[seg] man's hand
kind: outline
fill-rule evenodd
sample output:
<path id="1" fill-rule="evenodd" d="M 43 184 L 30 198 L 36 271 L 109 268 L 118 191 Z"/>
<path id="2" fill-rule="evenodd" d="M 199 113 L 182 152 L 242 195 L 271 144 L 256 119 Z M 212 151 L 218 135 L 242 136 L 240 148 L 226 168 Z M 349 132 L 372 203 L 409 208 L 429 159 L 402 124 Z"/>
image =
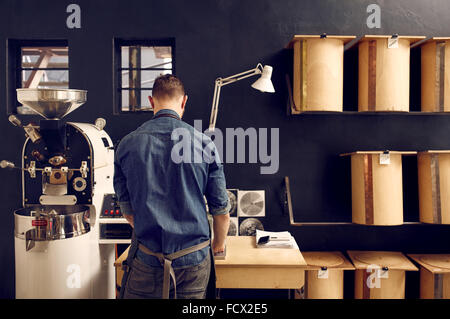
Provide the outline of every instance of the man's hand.
<path id="1" fill-rule="evenodd" d="M 218 243 L 216 239 L 214 238 L 212 242 L 212 246 L 213 252 L 214 254 L 219 253 L 220 253 L 224 252 L 225 248 L 225 242 L 222 243 Z"/>
<path id="2" fill-rule="evenodd" d="M 213 218 L 213 223 L 214 237 L 212 243 L 213 254 L 214 253 L 219 253 L 224 251 L 225 249 L 225 244 L 229 226 L 230 220 L 229 214 L 227 213 L 228 214 L 214 215 Z"/>

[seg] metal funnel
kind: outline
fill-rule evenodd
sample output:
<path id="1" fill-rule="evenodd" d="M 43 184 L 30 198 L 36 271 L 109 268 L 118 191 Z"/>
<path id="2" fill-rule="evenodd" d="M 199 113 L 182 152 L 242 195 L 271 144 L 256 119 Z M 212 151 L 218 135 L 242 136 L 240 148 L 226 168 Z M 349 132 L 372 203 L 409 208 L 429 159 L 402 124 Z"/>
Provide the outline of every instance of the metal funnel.
<path id="1" fill-rule="evenodd" d="M 17 100 L 24 105 L 32 109 L 47 119 L 61 119 L 66 115 L 70 113 L 82 105 L 87 101 L 87 90 L 61 89 L 27 89 L 17 89 Z"/>

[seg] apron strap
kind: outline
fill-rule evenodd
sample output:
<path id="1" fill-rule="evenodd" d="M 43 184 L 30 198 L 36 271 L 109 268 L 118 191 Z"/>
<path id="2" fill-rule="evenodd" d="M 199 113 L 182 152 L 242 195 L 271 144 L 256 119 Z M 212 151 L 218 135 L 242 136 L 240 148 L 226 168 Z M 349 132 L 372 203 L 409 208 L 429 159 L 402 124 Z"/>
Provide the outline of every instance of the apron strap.
<path id="1" fill-rule="evenodd" d="M 172 279 L 174 286 L 174 297 L 176 300 L 176 278 L 174 270 L 172 266 L 172 260 L 176 259 L 209 246 L 210 244 L 210 239 L 196 245 L 177 251 L 171 254 L 165 255 L 161 253 L 156 253 L 152 251 L 140 243 L 139 244 L 139 249 L 146 254 L 157 257 L 164 269 L 163 280 L 163 290 L 162 299 L 169 299 L 170 285 L 170 279 Z"/>
<path id="2" fill-rule="evenodd" d="M 176 279 L 173 267 L 172 266 L 172 260 L 166 259 L 164 259 L 164 265 L 163 286 L 163 291 L 162 298 L 165 299 L 169 299 L 170 285 L 170 279 L 171 277 L 174 283 L 174 293 L 175 295 L 174 299 L 176 299 Z"/>

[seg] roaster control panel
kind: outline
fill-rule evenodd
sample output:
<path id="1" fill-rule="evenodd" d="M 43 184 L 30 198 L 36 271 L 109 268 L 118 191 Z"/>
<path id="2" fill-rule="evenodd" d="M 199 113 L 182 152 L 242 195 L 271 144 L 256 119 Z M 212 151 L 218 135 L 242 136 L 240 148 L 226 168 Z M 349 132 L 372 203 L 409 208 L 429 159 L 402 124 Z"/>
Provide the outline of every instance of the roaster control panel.
<path id="1" fill-rule="evenodd" d="M 123 216 L 117 201 L 117 196 L 114 194 L 105 194 L 104 196 L 102 208 L 100 218 L 122 218 Z"/>

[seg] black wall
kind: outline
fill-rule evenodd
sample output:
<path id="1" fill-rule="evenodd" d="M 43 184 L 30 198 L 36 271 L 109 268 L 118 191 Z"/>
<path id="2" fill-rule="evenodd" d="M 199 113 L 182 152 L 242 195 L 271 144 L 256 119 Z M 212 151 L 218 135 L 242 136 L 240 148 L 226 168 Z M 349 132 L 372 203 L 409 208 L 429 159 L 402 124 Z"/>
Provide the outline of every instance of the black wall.
<path id="1" fill-rule="evenodd" d="M 8 124 L 6 110 L 6 39 L 68 39 L 70 48 L 70 87 L 89 90 L 87 103 L 66 118 L 71 121 L 93 122 L 97 117 L 105 117 L 108 123 L 106 129 L 115 142 L 152 116 L 143 114 L 113 115 L 112 60 L 113 38 L 175 38 L 177 75 L 184 81 L 189 97 L 185 120 L 192 124 L 194 119 L 203 119 L 205 129 L 208 122 L 215 79 L 251 69 L 259 62 L 274 66 L 273 82 L 276 94 L 263 94 L 248 87 L 253 80 L 245 80 L 222 89 L 217 128 L 233 127 L 280 128 L 280 169 L 276 175 L 260 175 L 260 164 L 226 164 L 227 185 L 231 188 L 266 190 L 267 212 L 264 223 L 269 230 L 288 230 L 294 233 L 301 250 L 396 250 L 406 252 L 449 252 L 450 227 L 427 225 L 406 225 L 394 227 L 368 227 L 355 225 L 291 227 L 283 208 L 283 178 L 290 175 L 296 221 L 351 221 L 350 160 L 338 157 L 340 153 L 361 150 L 389 149 L 394 150 L 450 149 L 450 117 L 446 115 L 400 114 L 313 114 L 287 117 L 285 74 L 292 70 L 292 53 L 283 49 L 294 34 L 340 34 L 345 35 L 384 34 L 450 36 L 450 2 L 443 0 L 352 1 L 332 0 L 221 0 L 213 1 L 99 0 L 43 1 L 1 0 L 0 5 L 0 158 L 20 163 L 20 155 L 24 139 L 23 131 Z M 1 171 L 0 196 L 0 297 L 14 298 L 14 277 L 13 210 L 21 206 L 20 173 L 12 171 Z M 418 221 L 417 178 L 417 163 L 414 157 L 404 159 L 405 221 Z M 350 50 L 345 52 L 345 111 L 357 110 L 357 54 Z M 420 50 L 414 49 L 411 58 L 411 110 L 420 110 Z M 82 28 L 71 30 L 66 28 L 66 6 L 74 2 L 81 6 Z M 366 7 L 377 2 L 381 8 L 381 29 L 368 29 Z M 410 275 L 413 279 L 407 283 L 409 297 L 417 297 L 418 275 Z"/>

